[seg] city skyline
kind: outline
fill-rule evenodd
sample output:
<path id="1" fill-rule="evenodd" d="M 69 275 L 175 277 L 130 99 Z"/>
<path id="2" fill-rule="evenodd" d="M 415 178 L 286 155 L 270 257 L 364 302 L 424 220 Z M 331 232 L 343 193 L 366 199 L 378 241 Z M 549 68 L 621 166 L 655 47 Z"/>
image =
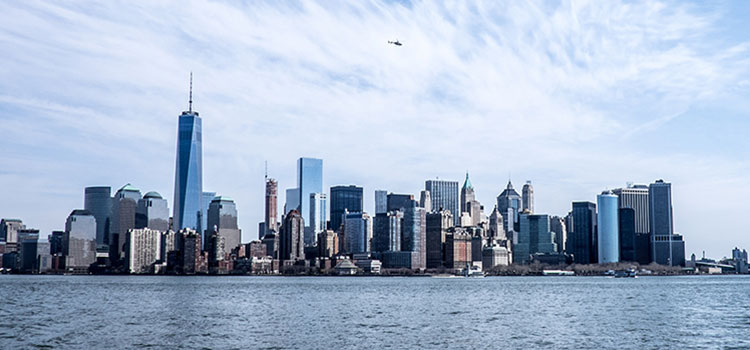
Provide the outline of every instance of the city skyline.
<path id="1" fill-rule="evenodd" d="M 647 184 L 662 178 L 673 184 L 674 232 L 686 236 L 686 254 L 724 256 L 733 247 L 750 245 L 739 220 L 747 209 L 748 140 L 734 130 L 747 129 L 748 121 L 740 120 L 748 105 L 739 99 L 747 93 L 748 43 L 733 35 L 707 46 L 712 33 L 737 29 L 730 8 L 702 14 L 699 4 L 673 4 L 666 8 L 638 3 L 626 10 L 614 3 L 551 7 L 539 11 L 577 14 L 580 22 L 612 20 L 600 38 L 627 40 L 649 32 L 656 23 L 667 26 L 670 37 L 637 40 L 627 49 L 639 52 L 639 58 L 626 54 L 611 66 L 603 63 L 621 52 L 596 40 L 572 43 L 558 40 L 551 32 L 591 31 L 564 21 L 548 23 L 537 31 L 533 29 L 547 14 L 512 21 L 502 30 L 493 28 L 471 3 L 459 11 L 424 2 L 410 6 L 362 4 L 339 7 L 308 4 L 294 9 L 260 5 L 253 14 L 226 4 L 194 4 L 178 10 L 181 17 L 194 18 L 200 13 L 213 13 L 240 34 L 258 29 L 259 36 L 250 38 L 221 34 L 218 21 L 187 31 L 189 45 L 172 53 L 159 46 L 175 48 L 185 41 L 169 31 L 157 35 L 153 27 L 166 23 L 137 16 L 152 9 L 134 7 L 117 14 L 105 5 L 88 13 L 74 6 L 51 4 L 6 4 L 0 14 L 0 37 L 12 48 L 3 60 L 5 83 L 0 82 L 0 150 L 10 165 L 0 171 L 0 183 L 6 195 L 0 203 L 0 216 L 18 218 L 44 235 L 63 228 L 70 211 L 84 206 L 84 187 L 108 186 L 115 190 L 130 182 L 144 192 L 159 191 L 173 210 L 177 116 L 187 108 L 187 73 L 195 71 L 194 107 L 203 121 L 203 190 L 235 198 L 243 243 L 257 237 L 257 224 L 263 220 L 264 160 L 269 162 L 269 176 L 278 180 L 278 210 L 286 201 L 284 189 L 296 187 L 295 162 L 300 156 L 324 159 L 323 190 L 328 195 L 332 186 L 353 184 L 364 188 L 364 210 L 374 217 L 374 190 L 420 195 L 425 179 L 461 181 L 466 170 L 487 216 L 510 176 L 518 192 L 527 179 L 533 181 L 535 212 L 564 217 L 574 201 L 594 201 L 601 190 L 625 187 L 626 181 Z M 476 21 L 485 28 L 472 33 L 439 19 L 430 30 L 401 23 L 410 16 L 423 25 L 431 14 L 444 14 L 453 20 Z M 372 9 L 359 25 L 350 18 L 351 34 L 321 23 L 339 14 L 351 14 L 363 8 Z M 301 51 L 273 40 L 274 32 L 293 19 L 301 22 L 300 29 L 286 29 L 285 38 L 309 51 Z M 486 9 L 487 15 L 504 18 L 534 5 L 513 4 Z M 78 46 L 62 37 L 85 33 L 102 46 Z M 57 52 L 61 71 L 29 57 Z M 697 196 L 707 188 L 726 205 L 709 207 Z M 539 33 L 541 43 L 513 41 L 512 34 Z M 59 29 L 59 22 L 43 19 L 50 13 L 58 21 L 76 21 L 67 29 Z M 21 32 L 40 39 L 40 44 L 18 41 Z M 404 47 L 390 47 L 384 42 L 397 34 Z M 137 44 L 127 33 L 157 38 Z M 549 91 L 541 77 L 552 77 L 550 83 L 564 92 Z M 85 32 L 95 17 L 101 33 Z M 274 25 L 273 11 L 283 12 L 284 21 Z M 633 19 L 635 30 L 616 27 Z M 490 57 L 504 57 L 509 69 Z M 221 43 L 233 43 L 238 47 L 222 50 Z M 113 50 L 119 43 L 136 50 Z M 608 17 L 595 11 L 618 10 Z M 445 33 L 456 33 L 456 39 L 440 38 Z M 390 28 L 397 33 L 384 33 L 374 28 Z M 503 86 L 517 84 L 517 93 Z M 628 74 L 614 74 L 626 66 Z M 649 78 L 657 70 L 666 75 Z M 412 47 L 435 55 L 424 56 Z M 646 12 L 645 18 L 627 17 Z M 655 68 L 637 62 L 655 62 Z M 104 51 L 106 60 L 94 58 Z"/>

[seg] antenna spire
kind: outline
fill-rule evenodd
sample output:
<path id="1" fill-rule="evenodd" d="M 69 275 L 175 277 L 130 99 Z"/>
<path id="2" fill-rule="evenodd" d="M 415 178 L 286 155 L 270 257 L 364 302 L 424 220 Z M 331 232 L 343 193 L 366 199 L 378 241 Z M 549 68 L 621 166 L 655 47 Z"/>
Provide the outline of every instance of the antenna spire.
<path id="1" fill-rule="evenodd" d="M 192 82 L 193 74 L 191 70 L 190 75 L 190 81 L 189 98 L 189 112 L 192 112 Z"/>
<path id="2" fill-rule="evenodd" d="M 268 163 L 269 162 L 265 161 L 265 178 L 267 181 L 268 177 Z"/>

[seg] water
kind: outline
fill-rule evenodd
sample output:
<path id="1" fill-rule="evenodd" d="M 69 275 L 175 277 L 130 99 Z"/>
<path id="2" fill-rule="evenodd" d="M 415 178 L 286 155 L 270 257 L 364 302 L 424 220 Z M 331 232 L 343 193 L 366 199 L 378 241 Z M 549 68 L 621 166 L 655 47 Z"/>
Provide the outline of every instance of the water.
<path id="1" fill-rule="evenodd" d="M 750 276 L 641 277 L 635 280 L 592 277 L 497 277 L 481 279 L 294 277 L 57 276 L 0 276 L 0 349 L 46 348 L 95 348 L 266 349 L 443 348 L 670 349 L 750 349 Z"/>

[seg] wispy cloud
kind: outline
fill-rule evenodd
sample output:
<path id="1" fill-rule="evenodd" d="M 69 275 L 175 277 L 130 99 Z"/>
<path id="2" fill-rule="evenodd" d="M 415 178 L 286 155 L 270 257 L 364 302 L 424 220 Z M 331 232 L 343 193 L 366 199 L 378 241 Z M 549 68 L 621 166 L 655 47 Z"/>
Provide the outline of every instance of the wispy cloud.
<path id="1" fill-rule="evenodd" d="M 172 198 L 176 116 L 186 107 L 188 71 L 195 72 L 195 106 L 204 118 L 205 187 L 236 198 L 247 240 L 262 217 L 262 161 L 267 159 L 282 188 L 294 186 L 294 160 L 302 155 L 324 157 L 326 184 L 355 183 L 365 186 L 369 197 L 375 188 L 417 193 L 426 177 L 459 178 L 468 167 L 483 204 L 489 208 L 511 172 L 516 180 L 532 179 L 537 184 L 538 209 L 564 215 L 572 199 L 593 199 L 597 191 L 629 181 L 651 182 L 656 176 L 675 180 L 675 191 L 695 192 L 700 183 L 691 176 L 705 175 L 747 181 L 747 150 L 733 149 L 721 152 L 721 144 L 703 142 L 714 117 L 730 109 L 743 111 L 742 100 L 747 93 L 750 43 L 727 35 L 726 19 L 735 15 L 723 7 L 681 2 L 405 2 L 247 2 L 207 2 L 87 3 L 22 2 L 0 4 L 0 150 L 17 168 L 0 174 L 0 184 L 7 196 L 0 204 L 0 215 L 20 216 L 43 229 L 59 228 L 67 212 L 37 210 L 37 202 L 50 201 L 47 208 L 79 206 L 83 185 L 132 183 Z M 707 231 L 718 226 L 703 215 L 678 215 L 678 227 L 688 236 L 688 250 L 709 247 L 719 254 L 731 243 L 709 243 Z M 64 200 L 49 198 L 49 188 L 66 187 Z M 690 206 L 691 197 L 676 196 L 676 211 Z M 688 163 L 710 164 L 705 172 L 695 173 Z M 750 240 L 729 233 L 726 240 L 750 245 Z M 684 154 L 709 149 L 717 152 L 704 152 L 687 162 Z M 748 206 L 738 199 L 733 210 L 745 212 Z M 692 133 L 677 136 L 667 131 L 684 128 Z M 396 38 L 405 43 L 401 48 L 385 43 Z M 736 120 L 737 128 L 748 128 L 747 120 Z M 739 223 L 726 222 L 724 232 Z"/>

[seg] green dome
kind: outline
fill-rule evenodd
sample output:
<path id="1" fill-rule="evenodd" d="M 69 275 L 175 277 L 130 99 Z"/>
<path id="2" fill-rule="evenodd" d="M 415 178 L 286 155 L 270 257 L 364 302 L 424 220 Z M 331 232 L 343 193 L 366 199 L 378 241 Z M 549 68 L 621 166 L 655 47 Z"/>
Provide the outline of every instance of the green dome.
<path id="1" fill-rule="evenodd" d="M 140 190 L 136 188 L 129 183 L 125 185 L 119 190 L 122 191 L 126 191 L 139 192 Z"/>
<path id="2" fill-rule="evenodd" d="M 144 196 L 144 198 L 151 199 L 163 199 L 163 198 L 158 192 L 154 191 L 149 191 L 151 192 L 147 192 Z"/>

